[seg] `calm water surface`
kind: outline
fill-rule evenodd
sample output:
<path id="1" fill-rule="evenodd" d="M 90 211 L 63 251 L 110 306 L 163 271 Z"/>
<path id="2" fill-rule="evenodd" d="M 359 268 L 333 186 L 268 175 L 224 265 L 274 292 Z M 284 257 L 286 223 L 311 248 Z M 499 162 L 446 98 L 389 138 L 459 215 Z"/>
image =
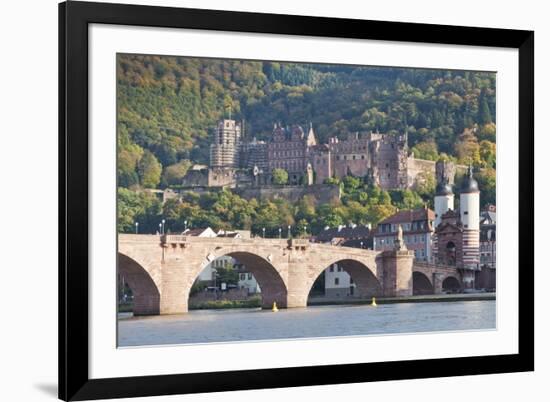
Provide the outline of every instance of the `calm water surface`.
<path id="1" fill-rule="evenodd" d="M 465 301 L 463 302 L 443 302 L 388 304 L 375 307 L 365 306 L 320 306 L 297 309 L 280 310 L 277 314 L 267 310 L 253 309 L 213 310 L 197 310 L 181 315 L 144 317 L 130 317 L 122 315 L 119 318 L 119 346 L 156 345 L 278 339 L 402 333 L 434 331 L 451 331 L 481 329 L 494 329 L 496 325 L 496 301 Z"/>

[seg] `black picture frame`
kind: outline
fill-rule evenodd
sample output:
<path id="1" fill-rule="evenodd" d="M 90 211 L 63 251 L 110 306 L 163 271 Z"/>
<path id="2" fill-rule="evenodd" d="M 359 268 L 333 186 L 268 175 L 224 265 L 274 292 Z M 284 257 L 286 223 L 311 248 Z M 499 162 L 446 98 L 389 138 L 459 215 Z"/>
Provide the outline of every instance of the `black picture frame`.
<path id="1" fill-rule="evenodd" d="M 534 32 L 515 30 L 329 18 L 176 8 L 136 5 L 125 5 L 71 1 L 59 4 L 59 276 L 59 398 L 66 400 L 81 400 L 206 392 L 390 380 L 528 371 L 534 370 L 534 95 Z M 186 374 L 97 379 L 89 379 L 88 320 L 88 178 L 90 173 L 88 167 L 88 25 L 93 23 L 155 27 L 185 28 L 237 32 L 263 33 L 445 44 L 513 48 L 519 50 L 519 219 L 518 223 L 519 241 L 519 342 L 517 354 L 321 366 Z"/>

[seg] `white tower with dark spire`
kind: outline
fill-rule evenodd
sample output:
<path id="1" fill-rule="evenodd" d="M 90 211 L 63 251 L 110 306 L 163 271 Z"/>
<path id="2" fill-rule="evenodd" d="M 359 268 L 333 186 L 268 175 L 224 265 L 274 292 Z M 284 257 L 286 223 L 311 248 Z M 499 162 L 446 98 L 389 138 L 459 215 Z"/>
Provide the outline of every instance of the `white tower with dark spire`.
<path id="1" fill-rule="evenodd" d="M 468 167 L 468 173 L 466 178 L 460 191 L 460 218 L 464 229 L 475 230 L 479 231 L 480 203 L 480 194 L 477 181 L 473 177 L 472 167 Z"/>
<path id="2" fill-rule="evenodd" d="M 475 276 L 474 271 L 478 269 L 480 261 L 479 242 L 480 197 L 480 193 L 477 181 L 473 177 L 472 167 L 468 167 L 468 174 L 460 191 L 460 220 L 462 224 L 463 234 L 463 242 L 462 246 L 463 258 L 463 266 L 467 271 L 464 272 L 463 280 L 466 287 L 474 287 Z"/>
<path id="3" fill-rule="evenodd" d="M 437 183 L 434 201 L 435 214 L 434 227 L 435 229 L 441 223 L 442 215 L 449 210 L 454 210 L 454 195 L 451 183 L 452 179 L 454 182 L 454 169 L 449 169 L 445 167 L 449 162 L 441 161 L 436 162 Z"/>
<path id="4" fill-rule="evenodd" d="M 454 196 L 452 188 L 446 179 L 444 182 L 440 181 L 437 186 L 435 195 L 434 200 L 435 214 L 434 227 L 437 227 L 441 222 L 441 218 L 443 214 L 449 210 L 454 210 Z"/>

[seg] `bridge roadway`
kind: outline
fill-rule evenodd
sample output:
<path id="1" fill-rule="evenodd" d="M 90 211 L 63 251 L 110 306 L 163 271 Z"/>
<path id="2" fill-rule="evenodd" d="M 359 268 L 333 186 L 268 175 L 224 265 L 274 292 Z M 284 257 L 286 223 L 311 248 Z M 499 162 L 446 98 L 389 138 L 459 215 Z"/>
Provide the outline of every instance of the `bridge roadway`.
<path id="1" fill-rule="evenodd" d="M 196 278 L 209 263 L 222 256 L 231 256 L 246 266 L 247 270 L 253 274 L 262 289 L 262 307 L 270 308 L 275 301 L 280 308 L 306 307 L 309 292 L 317 277 L 331 264 L 338 263 L 353 279 L 356 286 L 356 294 L 360 297 L 382 296 L 387 297 L 409 296 L 413 294 L 413 282 L 418 282 L 425 293 L 441 293 L 443 282 L 449 278 L 456 278 L 460 283 L 460 277 L 456 269 L 426 264 L 417 266 L 413 265 L 414 255 L 412 251 L 376 251 L 315 243 L 311 243 L 306 239 L 273 239 L 255 238 L 249 239 L 227 238 L 207 238 L 179 235 L 148 235 L 118 234 L 118 273 L 124 277 L 134 294 L 134 314 L 138 315 L 187 313 L 189 293 Z"/>

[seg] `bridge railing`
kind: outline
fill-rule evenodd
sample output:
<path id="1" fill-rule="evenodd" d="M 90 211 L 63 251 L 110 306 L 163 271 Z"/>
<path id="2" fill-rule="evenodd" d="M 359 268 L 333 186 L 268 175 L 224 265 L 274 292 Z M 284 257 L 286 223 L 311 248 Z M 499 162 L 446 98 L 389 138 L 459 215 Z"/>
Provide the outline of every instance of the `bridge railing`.
<path id="1" fill-rule="evenodd" d="M 415 260 L 413 264 L 414 267 L 428 269 L 438 269 L 457 270 L 457 268 L 458 267 L 449 265 L 433 263 L 423 262 L 417 261 Z"/>

